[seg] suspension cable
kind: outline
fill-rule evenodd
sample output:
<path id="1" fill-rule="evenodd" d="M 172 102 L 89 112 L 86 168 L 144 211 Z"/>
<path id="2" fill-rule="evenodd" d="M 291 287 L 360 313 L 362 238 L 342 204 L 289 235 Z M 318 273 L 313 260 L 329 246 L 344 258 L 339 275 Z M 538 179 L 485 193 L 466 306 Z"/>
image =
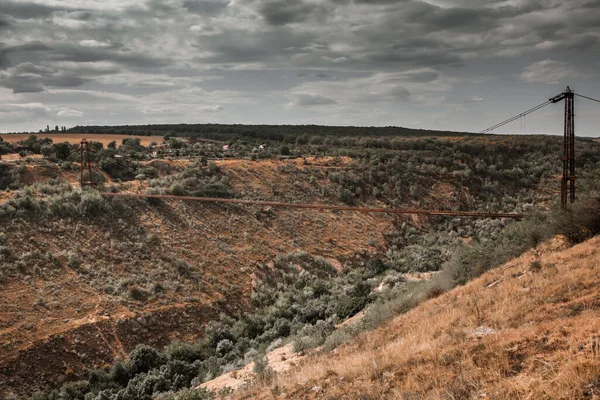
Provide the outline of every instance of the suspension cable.
<path id="1" fill-rule="evenodd" d="M 344 206 L 320 204 L 286 203 L 282 202 L 251 200 L 226 198 L 211 198 L 187 196 L 163 195 L 140 194 L 130 193 L 118 193 L 100 192 L 100 196 L 111 197 L 157 199 L 187 201 L 192 201 L 212 203 L 222 203 L 263 206 L 292 208 L 301 209 L 314 209 L 338 211 L 346 211 L 366 213 L 408 214 L 442 216 L 458 216 L 482 218 L 501 218 L 524 219 L 524 214 L 506 213 L 472 212 L 466 211 L 428 210 L 405 208 L 379 208 L 348 206 Z"/>
<path id="2" fill-rule="evenodd" d="M 538 110 L 553 103 L 549 100 L 545 102 L 524 112 L 495 125 L 479 132 L 480 134 L 492 132 L 491 131 L 505 125 L 518 119 L 522 117 Z"/>
<path id="3" fill-rule="evenodd" d="M 599 102 L 600 104 L 600 100 L 589 97 L 575 93 L 575 95 L 583 98 L 597 102 Z"/>
<path id="4" fill-rule="evenodd" d="M 110 158 L 110 159 L 113 164 L 118 166 L 131 172 L 135 174 L 137 173 L 137 171 L 119 162 L 118 162 L 116 158 Z M 91 153 L 98 156 L 99 152 L 93 149 L 90 149 L 90 153 Z"/>

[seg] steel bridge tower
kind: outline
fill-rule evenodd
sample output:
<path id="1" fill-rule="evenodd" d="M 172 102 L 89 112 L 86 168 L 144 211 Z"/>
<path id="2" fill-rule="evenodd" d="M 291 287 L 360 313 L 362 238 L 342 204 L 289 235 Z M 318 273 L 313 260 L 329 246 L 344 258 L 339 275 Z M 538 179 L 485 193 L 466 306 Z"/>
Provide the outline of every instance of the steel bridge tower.
<path id="1" fill-rule="evenodd" d="M 563 156 L 563 175 L 561 183 L 561 206 L 564 211 L 567 207 L 568 202 L 573 203 L 575 200 L 575 183 L 576 179 L 575 170 L 575 123 L 574 100 L 575 95 L 574 91 L 567 87 L 566 91 L 550 99 L 550 102 L 555 103 L 564 100 L 565 104 L 564 131 Z"/>

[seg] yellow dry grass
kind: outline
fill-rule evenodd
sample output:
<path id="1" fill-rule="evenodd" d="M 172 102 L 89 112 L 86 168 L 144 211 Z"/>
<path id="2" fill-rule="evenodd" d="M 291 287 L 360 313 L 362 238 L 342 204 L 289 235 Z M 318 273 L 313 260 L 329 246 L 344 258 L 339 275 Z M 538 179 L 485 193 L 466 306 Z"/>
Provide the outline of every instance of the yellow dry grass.
<path id="1" fill-rule="evenodd" d="M 597 335 L 600 331 L 600 236 L 587 242 L 565 250 L 564 240 L 557 238 L 462 287 L 429 301 L 372 332 L 364 334 L 333 352 L 309 357 L 300 367 L 278 376 L 272 386 L 258 386 L 238 394 L 238 398 L 369 399 L 562 399 L 597 398 L 600 392 L 600 339 Z"/>

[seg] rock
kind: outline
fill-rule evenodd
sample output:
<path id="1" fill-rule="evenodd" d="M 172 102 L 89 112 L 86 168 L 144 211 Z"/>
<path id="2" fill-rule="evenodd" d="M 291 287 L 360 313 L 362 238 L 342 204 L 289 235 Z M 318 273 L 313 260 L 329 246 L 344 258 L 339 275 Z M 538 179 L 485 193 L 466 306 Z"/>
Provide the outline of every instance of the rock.
<path id="1" fill-rule="evenodd" d="M 493 329 L 488 327 L 482 326 L 479 327 L 471 331 L 470 333 L 472 336 L 480 338 L 486 336 L 496 333 L 497 332 Z"/>

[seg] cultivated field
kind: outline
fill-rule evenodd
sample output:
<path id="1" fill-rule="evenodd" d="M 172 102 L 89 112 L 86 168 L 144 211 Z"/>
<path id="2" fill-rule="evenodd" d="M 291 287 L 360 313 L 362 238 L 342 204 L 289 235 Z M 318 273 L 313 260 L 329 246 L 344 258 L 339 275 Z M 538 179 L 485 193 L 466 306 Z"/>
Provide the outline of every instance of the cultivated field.
<path id="1" fill-rule="evenodd" d="M 73 144 L 80 143 L 82 138 L 103 143 L 106 146 L 109 142 L 116 141 L 119 145 L 122 141 L 122 139 L 131 137 L 140 138 L 141 145 L 147 146 L 152 142 L 162 143 L 163 140 L 161 136 L 139 136 L 131 135 L 109 134 L 98 134 L 62 133 L 44 132 L 35 135 L 41 138 L 50 137 L 54 143 L 65 142 L 65 141 Z M 9 143 L 14 143 L 25 140 L 32 134 L 0 134 L 0 138 Z"/>

